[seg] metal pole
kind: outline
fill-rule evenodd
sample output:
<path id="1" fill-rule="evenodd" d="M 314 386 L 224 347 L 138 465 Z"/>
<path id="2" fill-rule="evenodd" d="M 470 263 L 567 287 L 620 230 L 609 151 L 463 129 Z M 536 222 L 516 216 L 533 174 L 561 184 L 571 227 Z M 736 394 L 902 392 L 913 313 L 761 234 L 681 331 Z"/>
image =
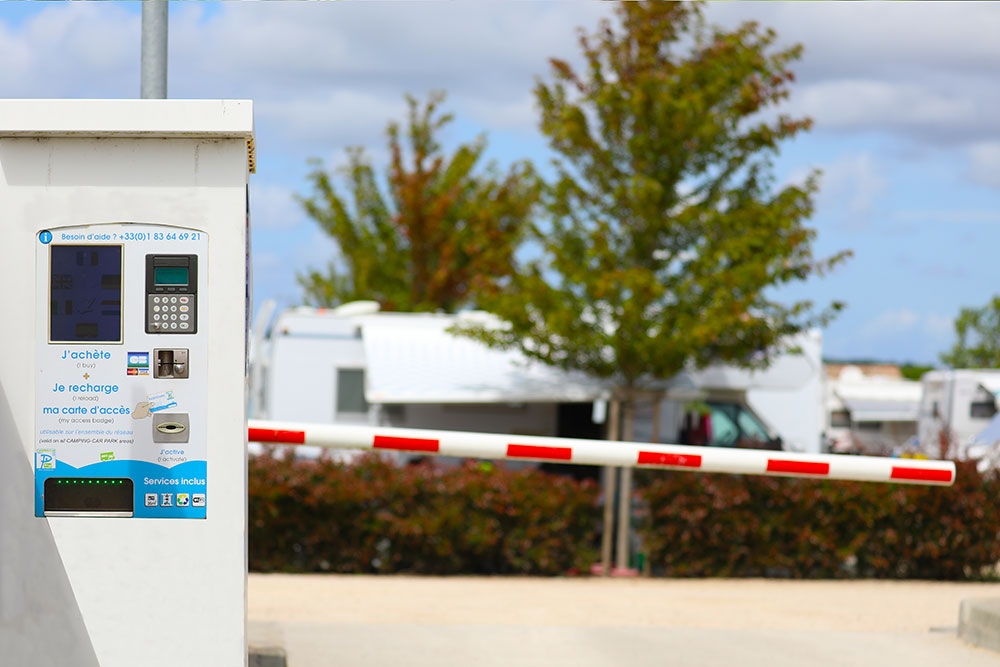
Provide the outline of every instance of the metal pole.
<path id="1" fill-rule="evenodd" d="M 614 514 L 617 474 L 617 468 L 612 466 L 604 466 L 602 479 L 604 495 L 604 507 L 601 552 L 602 574 L 606 576 L 610 576 L 612 564 L 612 552 L 614 524 Z M 620 405 L 618 399 L 612 399 L 608 419 L 608 440 L 617 441 L 619 430 L 619 409 Z"/>
<path id="2" fill-rule="evenodd" d="M 620 571 L 629 568 L 629 543 L 631 523 L 631 511 L 632 467 L 621 467 L 618 510 L 616 558 L 616 566 Z M 624 405 L 624 432 L 623 437 L 625 441 L 632 441 L 634 437 L 634 423 L 635 401 L 634 396 L 629 396 Z"/>
<path id="3" fill-rule="evenodd" d="M 168 0 L 143 0 L 142 5 L 141 32 L 141 99 L 165 99 L 167 95 L 167 53 L 168 31 Z"/>
<path id="4" fill-rule="evenodd" d="M 661 429 L 660 427 L 661 419 L 661 394 L 655 394 L 653 400 L 653 418 L 652 431 L 650 441 L 652 443 L 658 443 Z"/>

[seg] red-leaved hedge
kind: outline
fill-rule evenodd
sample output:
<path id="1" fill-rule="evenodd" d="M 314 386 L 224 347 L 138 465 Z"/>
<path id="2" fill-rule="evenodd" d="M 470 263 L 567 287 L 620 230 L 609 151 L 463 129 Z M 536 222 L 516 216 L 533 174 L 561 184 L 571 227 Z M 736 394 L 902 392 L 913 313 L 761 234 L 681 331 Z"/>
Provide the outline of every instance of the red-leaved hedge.
<path id="1" fill-rule="evenodd" d="M 251 458 L 249 468 L 249 566 L 254 571 L 369 573 L 472 574 L 519 574 L 552 575 L 588 571 L 595 558 L 599 516 L 596 485 L 532 470 L 512 471 L 484 463 L 450 467 L 431 464 L 397 467 L 369 455 L 348 465 L 325 460 L 294 460 L 267 454 Z"/>
<path id="2" fill-rule="evenodd" d="M 868 577 L 885 578 L 962 579 L 990 576 L 1000 560 L 1000 481 L 996 475 L 981 476 L 971 464 L 959 464 L 956 484 L 948 488 L 871 483 L 802 480 L 754 476 L 643 472 L 642 481 L 641 537 L 653 572 L 673 576 L 771 576 L 826 578 Z"/>
<path id="3" fill-rule="evenodd" d="M 250 459 L 250 568 L 256 571 L 369 573 L 557 575 L 588 571 L 596 559 L 600 523 L 599 492 L 594 483 L 532 470 L 513 471 L 481 462 L 451 468 L 431 463 L 399 468 L 370 455 L 350 464 L 276 457 L 267 454 Z M 679 576 L 973 579 L 991 575 L 1000 557 L 1000 478 L 980 475 L 970 465 L 960 465 L 956 485 L 946 488 L 653 471 L 640 471 L 635 499 L 639 542 L 654 575 Z"/>

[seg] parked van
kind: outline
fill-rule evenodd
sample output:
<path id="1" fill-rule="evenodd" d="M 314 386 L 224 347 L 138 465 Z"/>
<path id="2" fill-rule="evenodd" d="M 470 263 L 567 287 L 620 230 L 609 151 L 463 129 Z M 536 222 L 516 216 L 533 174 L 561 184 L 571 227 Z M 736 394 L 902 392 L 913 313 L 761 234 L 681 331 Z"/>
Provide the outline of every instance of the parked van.
<path id="1" fill-rule="evenodd" d="M 955 458 L 964 459 L 968 457 L 968 449 L 976 435 L 983 431 L 998 411 L 1000 392 L 1000 370 L 955 369 L 931 371 L 922 376 L 923 388 L 918 425 L 918 436 L 922 452 L 932 458 Z"/>

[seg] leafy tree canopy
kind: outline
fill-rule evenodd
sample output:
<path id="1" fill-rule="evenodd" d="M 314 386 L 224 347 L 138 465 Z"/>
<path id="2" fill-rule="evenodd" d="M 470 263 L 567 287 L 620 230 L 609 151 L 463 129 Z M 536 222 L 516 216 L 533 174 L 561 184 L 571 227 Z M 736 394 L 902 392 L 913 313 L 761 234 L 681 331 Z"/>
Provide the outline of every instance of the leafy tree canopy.
<path id="1" fill-rule="evenodd" d="M 953 368 L 1000 368 L 1000 294 L 981 308 L 963 307 L 954 323 L 957 340 L 950 351 L 940 355 L 941 361 Z"/>
<path id="2" fill-rule="evenodd" d="M 335 179 L 317 160 L 309 178 L 313 193 L 299 200 L 307 212 L 338 244 L 341 257 L 324 272 L 312 270 L 299 278 L 309 302 L 326 307 L 357 299 L 376 299 L 385 310 L 414 311 L 451 311 L 471 301 L 489 282 L 510 273 L 516 248 L 522 239 L 526 220 L 537 200 L 537 185 L 529 164 L 517 163 L 504 173 L 493 163 L 480 167 L 487 144 L 484 134 L 449 153 L 442 148 L 437 137 L 454 117 L 438 110 L 446 95 L 435 91 L 422 106 L 413 96 L 406 96 L 409 109 L 406 129 L 391 121 L 387 129 L 389 160 L 383 188 L 363 148 L 349 148 L 347 165 L 340 170 L 346 194 L 335 186 Z"/>
<path id="3" fill-rule="evenodd" d="M 916 381 L 920 381 L 925 373 L 935 370 L 933 366 L 922 364 L 914 364 L 908 363 L 900 366 L 901 375 L 904 379 Z"/>
<path id="4" fill-rule="evenodd" d="M 580 369 L 629 390 L 674 375 L 689 365 L 701 366 L 720 361 L 750 366 L 766 364 L 775 347 L 790 335 L 825 322 L 842 306 L 837 302 L 818 312 L 809 300 L 783 304 L 774 297 L 774 288 L 821 273 L 846 257 L 847 253 L 817 260 L 810 247 L 816 232 L 803 224 L 812 212 L 818 174 L 812 173 L 803 184 L 775 187 L 771 164 L 781 143 L 810 127 L 810 120 L 777 113 L 773 108 L 787 97 L 794 77 L 789 65 L 801 54 L 801 46 L 778 48 L 776 33 L 750 22 L 731 32 L 705 25 L 697 4 L 629 2 L 616 5 L 617 21 L 602 21 L 596 34 L 579 37 L 586 65 L 578 71 L 565 60 L 551 59 L 551 79 L 538 81 L 534 92 L 541 111 L 541 128 L 555 153 L 555 177 L 544 192 L 546 218 L 532 229 L 543 252 L 519 275 L 513 275 L 505 289 L 493 289 L 480 303 L 507 323 L 503 329 L 465 330 L 493 345 L 520 348 L 527 356 L 567 369 Z"/>

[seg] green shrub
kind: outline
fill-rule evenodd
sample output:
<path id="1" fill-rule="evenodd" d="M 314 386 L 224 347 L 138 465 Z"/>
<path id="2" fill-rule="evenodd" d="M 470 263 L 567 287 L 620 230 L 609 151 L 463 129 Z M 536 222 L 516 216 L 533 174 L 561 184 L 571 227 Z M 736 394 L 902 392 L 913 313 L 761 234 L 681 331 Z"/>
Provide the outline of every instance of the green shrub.
<path id="1" fill-rule="evenodd" d="M 1000 481 L 995 475 L 981 476 L 972 465 L 960 464 L 956 484 L 949 488 L 775 478 L 771 477 L 642 472 L 639 495 L 641 541 L 654 573 L 676 576 L 766 576 L 840 578 L 856 577 L 944 579 L 979 578 L 991 572 L 1000 559 Z"/>
<path id="2" fill-rule="evenodd" d="M 327 460 L 298 460 L 266 454 L 249 459 L 249 562 L 251 571 L 458 574 L 518 574 L 555 575 L 588 570 L 595 559 L 599 514 L 596 485 L 532 470 L 512 471 L 484 463 L 450 467 L 428 464 L 397 468 L 372 455 L 346 465 Z"/>

